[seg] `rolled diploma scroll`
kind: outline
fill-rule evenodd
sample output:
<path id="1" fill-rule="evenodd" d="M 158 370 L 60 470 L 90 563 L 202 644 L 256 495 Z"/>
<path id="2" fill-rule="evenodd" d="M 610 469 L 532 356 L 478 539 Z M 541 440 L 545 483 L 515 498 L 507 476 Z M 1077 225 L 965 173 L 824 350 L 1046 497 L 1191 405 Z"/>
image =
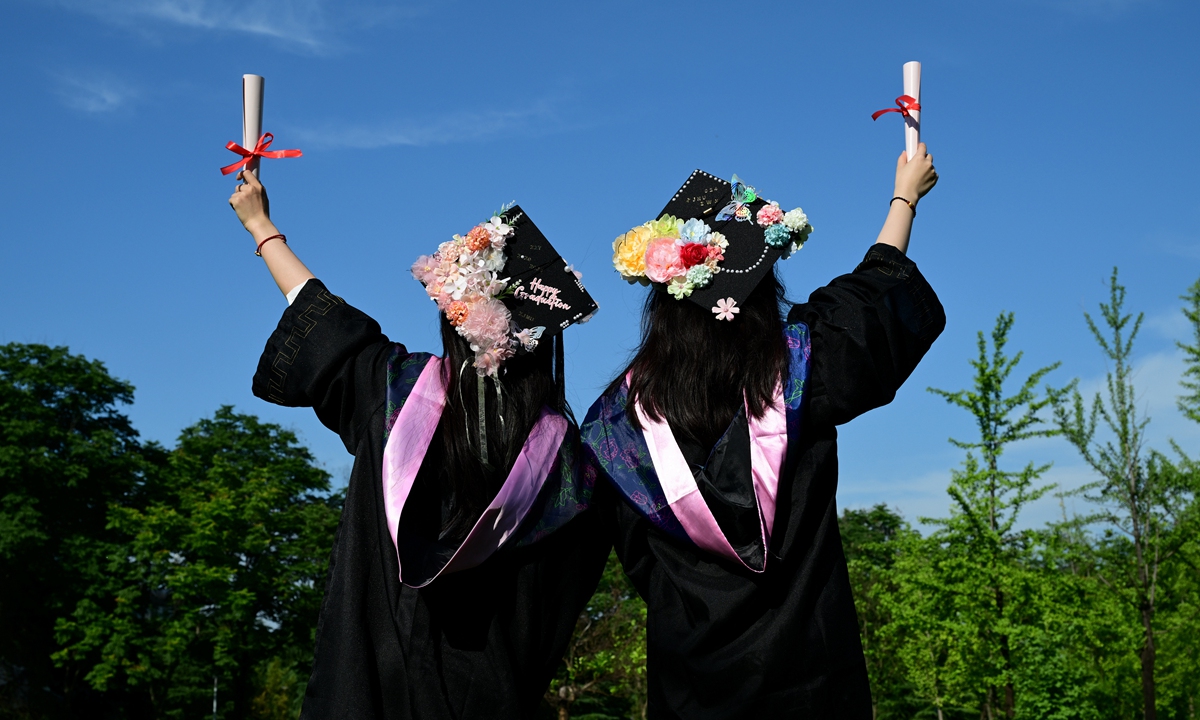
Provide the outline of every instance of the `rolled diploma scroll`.
<path id="1" fill-rule="evenodd" d="M 904 64 L 903 69 L 903 80 L 904 94 L 910 96 L 919 104 L 920 100 L 921 68 L 920 62 L 911 61 Z M 907 156 L 909 160 L 913 158 L 920 140 L 920 111 L 914 110 L 905 118 L 905 135 Z"/>
<path id="2" fill-rule="evenodd" d="M 252 74 L 243 74 L 243 141 L 242 146 L 248 150 L 253 150 L 262 134 L 263 101 L 264 93 L 264 77 Z M 259 158 L 255 157 L 246 166 L 257 178 L 259 175 Z"/>

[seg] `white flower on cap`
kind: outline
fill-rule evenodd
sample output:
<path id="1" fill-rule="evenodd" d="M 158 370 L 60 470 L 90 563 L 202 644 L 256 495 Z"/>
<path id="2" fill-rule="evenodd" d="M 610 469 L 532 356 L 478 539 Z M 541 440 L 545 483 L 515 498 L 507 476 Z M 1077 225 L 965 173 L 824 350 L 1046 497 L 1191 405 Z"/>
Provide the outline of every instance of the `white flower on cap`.
<path id="1" fill-rule="evenodd" d="M 801 232 L 806 226 L 808 222 L 807 214 L 800 208 L 796 208 L 785 213 L 781 222 L 793 232 Z"/>

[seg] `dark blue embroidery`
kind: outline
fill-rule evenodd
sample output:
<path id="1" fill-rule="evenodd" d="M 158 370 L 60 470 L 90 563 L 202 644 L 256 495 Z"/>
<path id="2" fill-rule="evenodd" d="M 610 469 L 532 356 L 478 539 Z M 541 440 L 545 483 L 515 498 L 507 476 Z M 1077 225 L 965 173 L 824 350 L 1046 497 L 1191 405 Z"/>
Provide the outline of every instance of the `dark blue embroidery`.
<path id="1" fill-rule="evenodd" d="M 798 446 L 800 435 L 803 405 L 803 398 L 811 365 L 811 340 L 808 327 L 802 323 L 785 325 L 785 336 L 789 351 L 789 369 L 788 378 L 784 388 L 784 396 L 789 450 L 784 466 L 784 478 L 789 477 L 793 471 L 796 458 L 790 449 Z"/>
<path id="2" fill-rule="evenodd" d="M 535 543 L 565 525 L 590 506 L 596 479 L 595 468 L 580 467 L 576 451 L 579 441 L 579 432 L 572 423 L 568 428 L 555 462 L 540 492 L 539 500 L 531 509 L 517 532 L 517 537 L 513 545 L 519 547 Z"/>
<path id="3" fill-rule="evenodd" d="M 395 344 L 387 362 L 387 375 L 385 424 L 383 438 L 385 444 L 404 404 L 429 360 L 435 356 L 429 353 L 409 353 L 403 344 Z"/>
<path id="4" fill-rule="evenodd" d="M 650 457 L 648 447 L 641 432 L 634 429 L 626 417 L 628 396 L 628 386 L 623 384 L 616 393 L 602 395 L 590 408 L 581 431 L 588 456 L 584 472 L 602 473 L 633 506 L 656 527 L 682 540 L 687 540 L 686 533 L 668 504 Z"/>
<path id="5" fill-rule="evenodd" d="M 627 415 L 628 387 L 624 382 L 616 392 L 603 394 L 590 408 L 581 431 L 587 456 L 584 473 L 602 474 L 633 507 L 656 527 L 680 539 L 691 542 L 667 502 L 655 470 L 643 435 L 630 424 Z M 811 343 L 808 327 L 802 323 L 787 324 L 784 329 L 789 353 L 789 371 L 783 389 L 788 436 L 788 452 L 784 477 L 788 477 L 795 464 L 791 449 L 798 447 L 804 394 L 810 369 Z"/>

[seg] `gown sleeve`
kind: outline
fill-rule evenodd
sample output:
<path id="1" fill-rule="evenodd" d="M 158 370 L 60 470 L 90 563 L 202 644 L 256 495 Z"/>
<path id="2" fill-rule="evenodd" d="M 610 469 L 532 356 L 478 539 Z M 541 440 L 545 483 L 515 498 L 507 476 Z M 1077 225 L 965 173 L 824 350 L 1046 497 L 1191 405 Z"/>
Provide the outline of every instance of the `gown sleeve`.
<path id="1" fill-rule="evenodd" d="M 254 377 L 252 387 L 254 395 L 270 402 L 290 407 L 313 407 L 320 421 L 340 436 L 348 451 L 354 453 L 361 439 L 369 430 L 369 421 L 385 400 L 387 357 L 398 348 L 390 343 L 374 320 L 329 291 L 319 280 L 313 279 L 307 282 L 284 314 L 267 342 Z"/>
<path id="2" fill-rule="evenodd" d="M 888 403 L 945 327 L 945 313 L 940 301 L 913 261 L 898 250 L 886 244 L 875 244 L 855 270 L 814 291 L 807 302 L 794 306 L 788 316 L 789 322 L 805 322 L 812 336 L 811 374 L 807 391 L 809 403 L 805 423 L 840 425 L 867 411 Z"/>

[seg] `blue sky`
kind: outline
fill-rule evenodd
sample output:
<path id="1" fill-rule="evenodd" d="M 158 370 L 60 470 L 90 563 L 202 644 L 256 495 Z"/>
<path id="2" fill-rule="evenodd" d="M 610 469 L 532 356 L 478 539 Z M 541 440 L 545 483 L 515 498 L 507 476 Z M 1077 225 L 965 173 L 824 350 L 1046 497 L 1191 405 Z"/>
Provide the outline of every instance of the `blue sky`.
<path id="1" fill-rule="evenodd" d="M 346 477 L 351 459 L 309 411 L 278 408 L 252 398 L 249 388 L 257 357 L 285 304 L 225 201 L 234 184 L 216 170 L 234 158 L 222 146 L 240 135 L 240 75 L 250 71 L 266 76 L 266 130 L 305 156 L 264 165 L 275 220 L 302 258 L 331 289 L 378 319 L 389 336 L 416 349 L 436 350 L 436 316 L 407 269 L 413 258 L 516 199 L 578 270 L 603 309 L 591 325 L 568 332 L 570 398 L 580 416 L 633 346 L 642 291 L 622 283 L 609 265 L 611 238 L 654 215 L 693 169 L 743 177 L 785 206 L 803 205 L 817 229 L 805 250 L 782 266 L 793 299 L 855 267 L 885 216 L 902 130 L 895 116 L 869 121 L 899 93 L 902 62 L 923 61 L 924 129 L 943 181 L 921 205 L 910 252 L 948 308 L 948 329 L 894 402 L 842 429 L 840 503 L 853 507 L 886 501 L 910 516 L 946 513 L 948 472 L 961 458 L 945 438 L 971 436 L 970 418 L 924 391 L 927 386 L 959 388 L 968 383 L 975 335 L 1005 309 L 1017 313 L 1012 348 L 1026 350 L 1025 370 L 1062 360 L 1052 378 L 1097 387 L 1106 368 L 1083 323 L 1082 311 L 1096 309 L 1112 266 L 1120 266 L 1131 306 L 1148 314 L 1138 351 L 1138 385 L 1156 444 L 1171 436 L 1200 452 L 1200 433 L 1173 409 L 1181 363 L 1173 341 L 1187 338 L 1177 299 L 1200 274 L 1197 211 L 1200 5 L 1182 0 L 1035 0 L 803 3 L 333 2 L 329 0 L 3 0 L 0 26 L 2 177 L 0 187 L 0 341 L 59 343 L 98 359 L 138 387 L 131 415 L 144 436 L 170 443 L 180 429 L 226 403 L 295 428 L 337 479 Z M 1056 462 L 1051 479 L 1073 486 L 1089 477 L 1063 441 L 1030 442 L 1011 459 Z M 1054 516 L 1053 502 L 1032 510 L 1030 522 Z"/>

